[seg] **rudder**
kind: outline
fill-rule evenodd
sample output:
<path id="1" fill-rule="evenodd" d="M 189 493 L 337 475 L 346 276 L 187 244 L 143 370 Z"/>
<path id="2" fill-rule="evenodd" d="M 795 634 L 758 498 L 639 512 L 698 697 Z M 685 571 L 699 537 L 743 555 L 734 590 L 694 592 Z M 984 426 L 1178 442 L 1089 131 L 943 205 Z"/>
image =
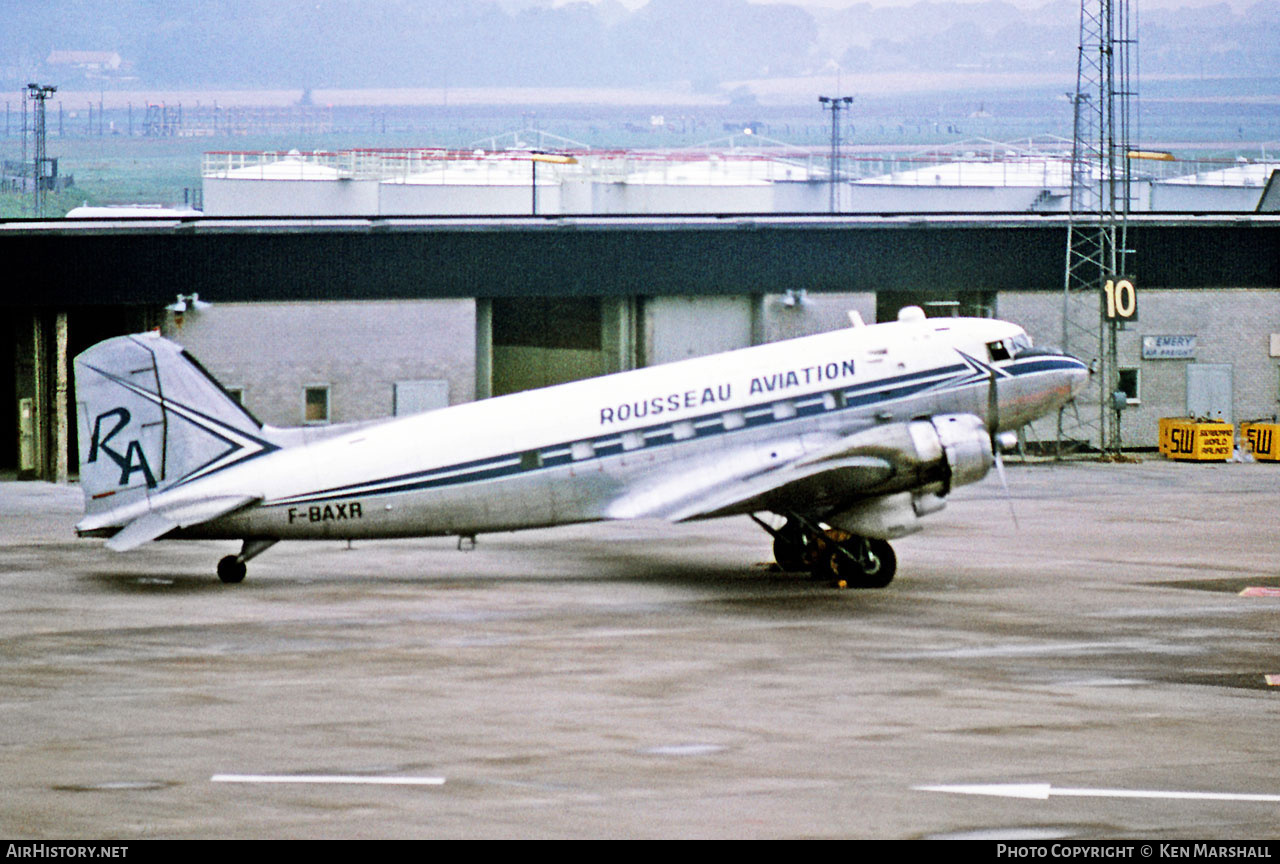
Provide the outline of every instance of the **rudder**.
<path id="1" fill-rule="evenodd" d="M 277 448 L 262 437 L 261 425 L 229 396 L 203 368 L 178 345 L 153 332 L 113 338 L 92 347 L 74 358 L 81 480 L 87 514 L 114 509 Z"/>

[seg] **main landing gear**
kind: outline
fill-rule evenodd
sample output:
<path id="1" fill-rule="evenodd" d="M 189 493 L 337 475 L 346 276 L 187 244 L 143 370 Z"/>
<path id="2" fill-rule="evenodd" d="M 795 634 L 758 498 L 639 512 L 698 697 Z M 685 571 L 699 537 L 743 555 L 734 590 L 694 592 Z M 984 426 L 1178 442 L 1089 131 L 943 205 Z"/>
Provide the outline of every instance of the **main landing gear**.
<path id="1" fill-rule="evenodd" d="M 772 535 L 774 555 L 779 568 L 787 572 L 809 572 L 817 579 L 829 580 L 839 585 L 858 588 L 882 588 L 891 583 L 896 570 L 896 556 L 888 541 L 851 535 L 838 529 L 822 526 L 795 514 L 788 514 L 786 523 L 779 529 L 775 529 L 753 514 L 751 518 Z"/>
<path id="2" fill-rule="evenodd" d="M 240 554 L 226 556 L 219 560 L 216 568 L 219 579 L 225 584 L 234 584 L 242 582 L 245 577 L 247 570 L 246 562 L 260 554 L 279 541 L 274 538 L 258 538 L 256 539 L 245 539 Z"/>

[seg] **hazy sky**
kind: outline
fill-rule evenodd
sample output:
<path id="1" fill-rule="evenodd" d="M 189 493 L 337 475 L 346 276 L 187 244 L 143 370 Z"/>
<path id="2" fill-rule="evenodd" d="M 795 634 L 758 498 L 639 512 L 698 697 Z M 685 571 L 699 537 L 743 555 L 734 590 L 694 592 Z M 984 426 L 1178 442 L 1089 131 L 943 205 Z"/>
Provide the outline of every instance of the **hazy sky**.
<path id="1" fill-rule="evenodd" d="M 1259 2 L 1259 0 L 1131 0 L 1131 9 L 1174 9 L 1182 7 L 1202 7 L 1216 5 L 1226 5 L 1239 12 Z M 830 8 L 842 8 L 857 5 L 869 5 L 875 7 L 897 7 L 913 5 L 923 0 L 747 0 L 754 3 L 775 3 L 784 2 L 790 5 Z M 1051 0 L 1004 0 L 1016 6 L 1033 9 L 1055 1 Z M 646 5 L 647 0 L 618 0 L 631 10 Z M 987 0 L 929 0 L 935 3 L 968 3 L 987 2 Z M 555 0 L 555 6 L 564 5 L 584 0 Z M 600 0 L 586 0 L 586 2 L 600 2 Z"/>
<path id="2" fill-rule="evenodd" d="M 1255 3 L 1259 0 L 1131 0 L 1131 9 L 1164 9 L 1184 7 L 1199 7 L 1226 4 L 1238 11 Z M 768 3 L 777 2 L 791 2 L 795 5 L 831 8 L 842 8 L 855 5 L 867 4 L 874 7 L 893 6 L 910 6 L 922 0 L 748 0 L 748 2 Z M 1032 9 L 1046 5 L 1054 0 L 1004 0 L 1015 6 Z M 939 4 L 958 3 L 988 2 L 987 0 L 930 0 Z M 645 0 L 624 0 L 624 5 L 633 6 L 644 5 Z"/>

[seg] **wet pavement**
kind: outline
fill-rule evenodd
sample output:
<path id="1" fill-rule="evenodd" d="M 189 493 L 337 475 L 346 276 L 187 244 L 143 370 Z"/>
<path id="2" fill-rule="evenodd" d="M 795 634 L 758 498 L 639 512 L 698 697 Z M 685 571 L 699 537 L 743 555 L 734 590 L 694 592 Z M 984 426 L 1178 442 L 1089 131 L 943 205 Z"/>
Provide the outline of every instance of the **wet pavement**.
<path id="1" fill-rule="evenodd" d="M 898 541 L 899 577 L 887 590 L 849 591 L 769 569 L 769 538 L 746 518 L 675 526 L 645 520 L 480 537 L 475 551 L 458 551 L 456 540 L 282 543 L 252 561 L 244 584 L 222 586 L 213 566 L 235 543 L 161 542 L 120 556 L 71 532 L 82 505 L 77 487 L 0 483 L 0 834 L 14 838 L 755 837 L 1274 838 L 1276 802 L 1071 795 L 1023 799 L 922 788 L 953 785 L 1050 784 L 1050 788 L 1280 794 L 1280 757 L 1273 737 L 1280 693 L 1264 676 L 1280 673 L 1280 596 L 1240 596 L 1247 586 L 1280 588 L 1280 465 L 1172 463 L 1154 458 L 1137 465 L 1010 465 L 1016 529 L 997 479 L 961 489 L 921 534 Z"/>

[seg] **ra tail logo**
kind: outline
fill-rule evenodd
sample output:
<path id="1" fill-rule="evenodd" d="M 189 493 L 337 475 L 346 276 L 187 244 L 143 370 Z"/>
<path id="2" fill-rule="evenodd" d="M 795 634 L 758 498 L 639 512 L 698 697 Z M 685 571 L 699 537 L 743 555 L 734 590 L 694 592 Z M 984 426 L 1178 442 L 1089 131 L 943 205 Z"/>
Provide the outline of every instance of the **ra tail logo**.
<path id="1" fill-rule="evenodd" d="M 123 454 L 109 446 L 109 442 L 128 425 L 131 416 L 128 410 L 123 407 L 118 407 L 100 414 L 95 418 L 87 463 L 96 463 L 100 451 L 108 456 L 121 470 L 119 485 L 124 486 L 128 484 L 133 473 L 141 471 L 148 487 L 153 489 L 156 485 L 155 478 L 139 442 L 136 438 L 128 441 Z M 104 437 L 102 434 L 104 422 L 116 417 L 116 423 Z"/>

